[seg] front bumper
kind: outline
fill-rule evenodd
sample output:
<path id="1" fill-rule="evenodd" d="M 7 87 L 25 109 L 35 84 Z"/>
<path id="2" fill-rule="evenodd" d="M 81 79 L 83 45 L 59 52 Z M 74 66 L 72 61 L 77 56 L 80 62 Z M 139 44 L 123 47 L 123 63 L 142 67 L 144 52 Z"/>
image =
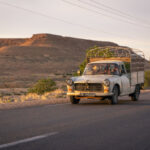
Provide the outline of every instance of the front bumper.
<path id="1" fill-rule="evenodd" d="M 109 93 L 92 92 L 68 92 L 67 95 L 70 96 L 84 97 L 101 97 L 105 96 L 103 97 L 107 96 L 111 96 L 114 94 L 109 92 Z"/>

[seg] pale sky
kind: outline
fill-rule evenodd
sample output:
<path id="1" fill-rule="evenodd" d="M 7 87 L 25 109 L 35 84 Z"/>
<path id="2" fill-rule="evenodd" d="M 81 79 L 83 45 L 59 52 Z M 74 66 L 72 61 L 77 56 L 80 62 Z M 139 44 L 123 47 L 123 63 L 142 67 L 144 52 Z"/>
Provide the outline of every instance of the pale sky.
<path id="1" fill-rule="evenodd" d="M 18 38 L 30 37 L 34 34 L 39 33 L 47 33 L 60 35 L 64 36 L 68 36 L 102 41 L 110 41 L 118 43 L 120 45 L 128 46 L 134 48 L 144 51 L 146 58 L 149 59 L 150 55 L 149 51 L 150 47 L 150 0 L 0 0 L 0 16 L 1 20 L 0 25 L 0 38 L 13 38 L 20 37 Z"/>

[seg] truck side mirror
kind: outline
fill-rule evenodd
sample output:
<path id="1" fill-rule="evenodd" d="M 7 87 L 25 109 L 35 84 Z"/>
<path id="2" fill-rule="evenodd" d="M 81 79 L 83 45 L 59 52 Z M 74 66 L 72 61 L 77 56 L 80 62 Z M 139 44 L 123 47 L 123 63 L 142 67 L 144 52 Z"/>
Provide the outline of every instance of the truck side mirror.
<path id="1" fill-rule="evenodd" d="M 121 70 L 120 76 L 123 76 L 121 75 L 125 74 L 124 70 Z"/>

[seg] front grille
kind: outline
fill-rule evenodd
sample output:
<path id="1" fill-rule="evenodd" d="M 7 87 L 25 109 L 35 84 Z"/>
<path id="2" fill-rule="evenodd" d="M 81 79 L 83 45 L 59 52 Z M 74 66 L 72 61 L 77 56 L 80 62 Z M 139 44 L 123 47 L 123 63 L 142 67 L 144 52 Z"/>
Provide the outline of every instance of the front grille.
<path id="1" fill-rule="evenodd" d="M 103 89 L 103 85 L 99 83 L 75 83 L 75 90 L 78 91 L 84 91 L 97 92 L 103 92 L 104 90 Z"/>

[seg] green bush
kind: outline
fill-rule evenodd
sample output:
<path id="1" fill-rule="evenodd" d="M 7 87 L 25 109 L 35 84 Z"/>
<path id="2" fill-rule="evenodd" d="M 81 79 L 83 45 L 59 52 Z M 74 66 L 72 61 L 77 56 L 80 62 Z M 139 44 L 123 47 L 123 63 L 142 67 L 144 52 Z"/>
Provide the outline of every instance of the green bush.
<path id="1" fill-rule="evenodd" d="M 145 81 L 144 86 L 145 88 L 149 88 L 150 86 L 150 71 L 145 71 Z"/>
<path id="2" fill-rule="evenodd" d="M 33 85 L 34 86 L 28 89 L 28 93 L 35 93 L 41 95 L 45 93 L 46 92 L 54 91 L 57 87 L 56 88 L 56 83 L 52 80 L 49 78 L 47 79 L 42 79 L 38 81 L 38 82 Z"/>

